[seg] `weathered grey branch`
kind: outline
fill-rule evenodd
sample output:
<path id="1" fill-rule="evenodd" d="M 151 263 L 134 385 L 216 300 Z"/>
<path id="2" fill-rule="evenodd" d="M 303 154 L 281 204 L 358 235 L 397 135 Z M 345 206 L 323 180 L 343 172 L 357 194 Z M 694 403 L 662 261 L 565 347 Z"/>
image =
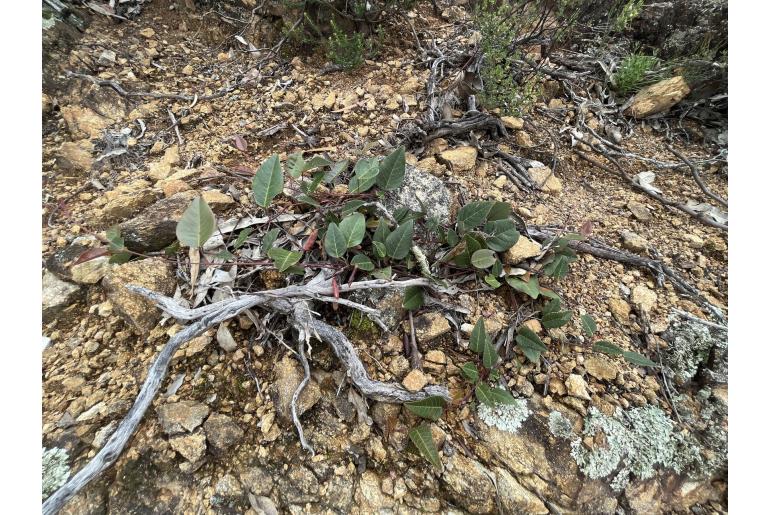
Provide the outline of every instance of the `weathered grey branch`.
<path id="1" fill-rule="evenodd" d="M 296 328 L 302 328 L 301 334 L 313 335 L 328 343 L 346 368 L 353 384 L 366 396 L 376 400 L 401 403 L 436 395 L 449 399 L 448 389 L 438 386 L 429 386 L 417 392 L 410 392 L 399 385 L 374 381 L 369 377 L 352 344 L 339 330 L 313 317 L 307 303 L 311 300 L 334 301 L 331 280 L 320 275 L 305 285 L 299 285 L 237 297 L 195 309 L 188 309 L 181 306 L 172 299 L 142 287 L 128 286 L 130 290 L 149 298 L 170 315 L 180 320 L 195 321 L 170 339 L 151 366 L 135 402 L 117 428 L 94 458 L 43 503 L 43 515 L 55 514 L 75 495 L 117 460 L 159 390 L 173 355 L 183 343 L 252 307 L 261 306 L 290 316 Z M 363 289 L 402 288 L 416 285 L 436 288 L 428 279 L 420 278 L 401 281 L 373 280 L 340 285 L 340 293 Z"/>
<path id="2" fill-rule="evenodd" d="M 711 312 L 720 323 L 727 323 L 721 310 L 706 300 L 699 290 L 683 279 L 662 261 L 650 259 L 640 255 L 614 248 L 592 237 L 589 241 L 570 241 L 569 246 L 576 251 L 640 268 L 646 268 L 652 272 L 661 286 L 666 278 L 681 292 L 692 297 Z M 554 238 L 556 233 L 537 227 L 529 226 L 528 233 L 536 240 L 542 242 Z"/>

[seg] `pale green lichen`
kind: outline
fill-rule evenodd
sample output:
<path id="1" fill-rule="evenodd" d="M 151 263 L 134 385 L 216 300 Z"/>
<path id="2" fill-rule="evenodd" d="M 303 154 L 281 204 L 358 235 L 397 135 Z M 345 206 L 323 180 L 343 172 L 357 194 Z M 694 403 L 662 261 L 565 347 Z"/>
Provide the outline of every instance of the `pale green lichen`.
<path id="1" fill-rule="evenodd" d="M 558 438 L 573 439 L 574 435 L 571 422 L 559 411 L 554 410 L 549 413 L 549 429 L 552 434 Z"/>
<path id="2" fill-rule="evenodd" d="M 69 458 L 67 452 L 63 449 L 57 448 L 47 449 L 43 448 L 42 461 L 42 482 L 43 498 L 44 500 L 64 484 L 68 478 L 70 473 L 70 468 L 67 462 Z"/>
<path id="3" fill-rule="evenodd" d="M 643 480 L 652 477 L 659 468 L 671 468 L 680 473 L 687 470 L 694 470 L 702 459 L 698 443 L 689 435 L 675 432 L 673 421 L 660 409 L 651 405 L 626 411 L 618 409 L 613 417 L 609 417 L 592 406 L 585 421 L 582 435 L 571 438 L 572 455 L 585 475 L 593 479 L 606 478 L 615 473 L 610 486 L 617 491 L 624 489 L 632 477 Z M 600 432 L 603 436 L 603 443 L 595 442 L 592 449 L 585 446 L 581 437 L 596 437 Z M 562 433 L 563 425 L 554 418 L 551 430 L 556 435 L 555 429 Z"/>
<path id="4" fill-rule="evenodd" d="M 496 427 L 501 430 L 514 433 L 518 430 L 531 413 L 527 405 L 527 401 L 523 399 L 515 399 L 514 404 L 502 404 L 491 407 L 483 404 L 478 407 L 478 414 L 482 421 L 488 425 Z"/>

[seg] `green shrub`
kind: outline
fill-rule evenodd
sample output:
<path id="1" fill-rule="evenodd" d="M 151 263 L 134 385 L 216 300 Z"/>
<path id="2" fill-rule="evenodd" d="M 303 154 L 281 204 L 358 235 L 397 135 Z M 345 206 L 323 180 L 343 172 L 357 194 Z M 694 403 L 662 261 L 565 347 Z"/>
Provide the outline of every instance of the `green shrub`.
<path id="1" fill-rule="evenodd" d="M 481 34 L 480 48 L 483 55 L 480 72 L 483 84 L 483 90 L 479 97 L 482 104 L 489 108 L 500 108 L 504 114 L 520 115 L 533 103 L 537 96 L 537 88 L 533 79 L 517 81 L 514 75 L 514 61 L 521 58 L 521 51 L 517 48 L 511 48 L 517 40 L 521 26 L 521 18 L 517 17 L 512 4 L 504 3 L 499 4 L 494 0 L 482 0 L 478 6 L 475 15 L 476 25 Z"/>
<path id="2" fill-rule="evenodd" d="M 630 24 L 641 12 L 643 5 L 643 0 L 630 0 L 622 6 L 619 11 L 614 17 L 612 24 L 613 29 L 618 32 L 624 31 Z"/>
<path id="3" fill-rule="evenodd" d="M 627 95 L 635 92 L 644 86 L 656 82 L 662 78 L 660 71 L 660 61 L 656 56 L 633 53 L 623 59 L 616 71 L 612 76 L 611 80 L 614 90 L 621 95 Z"/>
<path id="4" fill-rule="evenodd" d="M 332 27 L 333 31 L 328 40 L 328 48 L 327 53 L 329 60 L 347 70 L 356 68 L 363 63 L 366 51 L 368 46 L 362 34 L 358 32 L 349 34 L 339 28 L 336 23 L 332 22 Z"/>

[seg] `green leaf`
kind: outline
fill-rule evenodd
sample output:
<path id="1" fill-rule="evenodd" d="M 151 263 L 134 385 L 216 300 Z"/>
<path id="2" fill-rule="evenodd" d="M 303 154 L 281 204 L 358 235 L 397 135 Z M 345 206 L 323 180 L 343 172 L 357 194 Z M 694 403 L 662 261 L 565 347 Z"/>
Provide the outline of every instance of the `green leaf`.
<path id="1" fill-rule="evenodd" d="M 359 208 L 365 204 L 365 202 L 361 200 L 352 200 L 343 205 L 340 211 L 340 215 L 344 217 L 356 212 Z"/>
<path id="2" fill-rule="evenodd" d="M 344 235 L 336 223 L 330 223 L 327 229 L 324 240 L 324 247 L 326 251 L 330 256 L 339 258 L 344 255 L 347 249 L 346 240 Z"/>
<path id="3" fill-rule="evenodd" d="M 165 255 L 169 256 L 173 256 L 180 251 L 181 246 L 178 240 L 175 240 L 173 243 L 163 249 Z"/>
<path id="4" fill-rule="evenodd" d="M 235 255 L 234 255 L 229 251 L 227 249 L 223 249 L 214 256 L 214 258 L 221 259 L 228 261 L 235 258 Z"/>
<path id="5" fill-rule="evenodd" d="M 128 252 L 119 252 L 112 255 L 109 260 L 109 263 L 116 264 L 122 264 L 128 262 L 132 255 Z"/>
<path id="6" fill-rule="evenodd" d="M 471 262 L 474 267 L 480 269 L 485 269 L 490 267 L 494 265 L 497 259 L 494 251 L 489 249 L 482 249 L 475 251 L 471 257 Z"/>
<path id="7" fill-rule="evenodd" d="M 488 339 L 483 318 L 479 317 L 471 333 L 469 344 L 469 350 L 478 354 L 482 354 L 484 342 Z"/>
<path id="8" fill-rule="evenodd" d="M 296 196 L 295 199 L 300 202 L 316 207 L 320 207 L 320 203 L 310 196 L 306 194 L 303 193 Z"/>
<path id="9" fill-rule="evenodd" d="M 125 243 L 123 237 L 122 239 L 121 232 L 119 226 L 115 225 L 106 231 L 106 237 L 109 243 L 109 249 L 113 251 L 119 251 L 125 249 Z"/>
<path id="10" fill-rule="evenodd" d="M 357 254 L 351 259 L 351 264 L 361 270 L 369 272 L 374 270 L 374 265 L 372 261 L 365 255 L 361 254 Z"/>
<path id="11" fill-rule="evenodd" d="M 572 311 L 566 310 L 546 314 L 542 317 L 541 321 L 543 326 L 548 329 L 560 327 L 568 323 L 571 319 Z"/>
<path id="12" fill-rule="evenodd" d="M 385 244 L 381 242 L 377 241 L 373 241 L 372 244 L 374 250 L 376 255 L 378 258 L 382 258 L 386 257 L 387 253 Z"/>
<path id="13" fill-rule="evenodd" d="M 475 389 L 475 396 L 481 403 L 491 407 L 495 407 L 497 403 L 495 401 L 492 394 L 491 388 L 487 384 L 483 383 L 479 383 Z"/>
<path id="14" fill-rule="evenodd" d="M 472 382 L 478 381 L 479 377 L 479 372 L 477 367 L 475 363 L 469 362 L 465 362 L 460 368 L 462 374 Z"/>
<path id="15" fill-rule="evenodd" d="M 408 402 L 404 403 L 404 406 L 410 411 L 420 417 L 431 420 L 438 420 L 441 416 L 446 402 L 441 396 L 431 396 L 421 400 Z"/>
<path id="16" fill-rule="evenodd" d="M 367 191 L 375 184 L 379 170 L 377 160 L 373 158 L 371 159 L 362 159 L 357 162 L 354 168 L 354 174 L 349 183 L 349 189 L 350 193 L 361 193 Z"/>
<path id="17" fill-rule="evenodd" d="M 345 239 L 345 243 L 347 248 L 355 247 L 362 242 L 365 234 L 365 218 L 363 214 L 359 213 L 355 213 L 348 216 L 341 221 L 339 225 L 339 228 Z"/>
<path id="18" fill-rule="evenodd" d="M 403 181 L 405 173 L 405 150 L 404 146 L 400 146 L 393 152 L 383 159 L 379 167 L 379 172 L 376 181 L 378 186 L 384 190 L 394 190 L 400 187 Z"/>
<path id="19" fill-rule="evenodd" d="M 388 256 L 394 259 L 404 259 L 409 253 L 412 243 L 413 230 L 414 226 L 414 222 L 411 220 L 397 227 L 386 239 L 385 244 Z"/>
<path id="20" fill-rule="evenodd" d="M 322 181 L 324 174 L 320 172 L 318 172 L 313 175 L 313 179 L 310 183 L 302 182 L 300 186 L 303 190 L 303 191 L 309 195 L 315 192 L 315 191 Z"/>
<path id="21" fill-rule="evenodd" d="M 535 363 L 539 362 L 540 353 L 548 351 L 547 348 L 536 334 L 530 329 L 526 327 L 521 327 L 518 332 L 516 339 L 517 345 L 529 360 Z"/>
<path id="22" fill-rule="evenodd" d="M 372 275 L 377 279 L 390 280 L 392 277 L 392 270 L 390 266 L 373 271 Z"/>
<path id="23" fill-rule="evenodd" d="M 625 352 L 623 350 L 610 342 L 605 340 L 601 340 L 596 342 L 593 346 L 593 351 L 601 352 L 610 355 L 621 355 Z"/>
<path id="24" fill-rule="evenodd" d="M 497 278 L 493 275 L 491 274 L 487 274 L 484 278 L 485 283 L 486 283 L 491 287 L 494 289 L 500 288 L 501 284 Z"/>
<path id="25" fill-rule="evenodd" d="M 566 276 L 569 270 L 569 263 L 575 259 L 563 254 L 556 254 L 549 263 L 544 266 L 543 271 L 544 274 L 550 277 L 558 278 L 562 278 Z"/>
<path id="26" fill-rule="evenodd" d="M 636 365 L 641 366 L 658 367 L 658 364 L 654 362 L 648 358 L 636 352 L 630 351 L 623 351 L 622 356 L 628 361 Z"/>
<path id="27" fill-rule="evenodd" d="M 507 219 L 510 215 L 512 211 L 512 206 L 510 203 L 495 201 L 493 204 L 486 218 L 489 221 L 495 221 Z"/>
<path id="28" fill-rule="evenodd" d="M 403 302 L 402 304 L 404 309 L 410 310 L 414 310 L 418 309 L 422 306 L 424 301 L 422 288 L 419 286 L 410 286 L 405 289 Z"/>
<path id="29" fill-rule="evenodd" d="M 449 246 L 453 247 L 459 243 L 459 237 L 455 231 L 450 229 L 446 233 L 446 242 Z"/>
<path id="30" fill-rule="evenodd" d="M 382 218 L 378 219 L 378 224 L 372 238 L 374 242 L 379 242 L 384 244 L 387 238 L 391 232 L 389 227 L 386 221 Z"/>
<path id="31" fill-rule="evenodd" d="M 471 229 L 480 225 L 486 222 L 487 218 L 495 203 L 492 201 L 478 201 L 468 203 L 459 210 L 457 217 L 457 223 L 462 226 L 465 230 Z"/>
<path id="32" fill-rule="evenodd" d="M 304 169 L 307 170 L 332 165 L 333 163 L 327 159 L 317 155 L 310 159 L 312 160 L 307 162 Z"/>
<path id="33" fill-rule="evenodd" d="M 545 304 L 542 310 L 542 314 L 545 315 L 556 312 L 560 311 L 561 305 L 561 299 L 554 299 Z"/>
<path id="34" fill-rule="evenodd" d="M 593 336 L 597 330 L 597 326 L 595 320 L 591 316 L 586 314 L 581 316 L 581 323 L 584 331 L 589 338 Z"/>
<path id="35" fill-rule="evenodd" d="M 233 245 L 233 247 L 237 249 L 241 247 L 245 242 L 249 236 L 253 231 L 253 227 L 247 227 L 240 231 L 238 236 Z"/>
<path id="36" fill-rule="evenodd" d="M 284 166 L 286 170 L 292 177 L 296 178 L 300 176 L 306 168 L 305 169 L 306 164 L 304 160 L 301 152 L 297 152 L 288 156 Z"/>
<path id="37" fill-rule="evenodd" d="M 176 226 L 176 235 L 178 239 L 182 244 L 192 248 L 198 248 L 202 246 L 214 232 L 215 224 L 215 219 L 214 214 L 211 209 L 202 197 L 198 197 L 192 200 L 190 205 L 183 214 Z"/>
<path id="38" fill-rule="evenodd" d="M 423 424 L 418 427 L 411 429 L 408 434 L 410 439 L 414 444 L 420 454 L 431 464 L 439 470 L 441 467 L 441 462 L 432 435 L 430 428 L 427 424 Z"/>
<path id="39" fill-rule="evenodd" d="M 476 396 L 479 401 L 491 407 L 501 404 L 513 404 L 516 402 L 514 397 L 510 393 L 503 389 L 495 387 L 491 387 L 481 382 L 475 389 Z"/>
<path id="40" fill-rule="evenodd" d="M 540 290 L 537 277 L 533 276 L 530 277 L 529 281 L 524 281 L 516 277 L 506 276 L 506 282 L 513 288 L 525 294 L 536 300 L 540 294 Z"/>
<path id="41" fill-rule="evenodd" d="M 332 182 L 338 175 L 347 169 L 348 165 L 348 160 L 344 160 L 336 163 L 332 166 L 330 170 L 326 172 L 323 176 L 323 182 L 328 184 Z"/>
<path id="42" fill-rule="evenodd" d="M 511 220 L 501 220 L 492 222 L 485 227 L 485 231 L 489 232 L 492 235 L 487 240 L 487 244 L 489 248 L 498 252 L 503 252 L 515 245 L 519 238 L 520 234 Z"/>
<path id="43" fill-rule="evenodd" d="M 255 175 L 252 183 L 255 202 L 261 207 L 266 208 L 277 195 L 282 192 L 284 180 L 283 173 L 280 166 L 278 155 L 273 155 L 260 166 Z"/>
<path id="44" fill-rule="evenodd" d="M 264 252 L 272 248 L 279 234 L 280 230 L 279 228 L 273 228 L 264 235 L 262 239 L 262 251 Z"/>
<path id="45" fill-rule="evenodd" d="M 561 301 L 560 297 L 553 291 L 547 288 L 541 287 L 539 287 L 540 294 L 548 298 Z"/>
<path id="46" fill-rule="evenodd" d="M 489 337 L 484 340 L 483 349 L 482 362 L 483 366 L 489 370 L 493 369 L 499 359 L 499 356 L 495 347 L 492 343 Z"/>
<path id="47" fill-rule="evenodd" d="M 275 265 L 279 272 L 283 272 L 297 263 L 298 263 L 302 256 L 301 252 L 290 251 L 277 247 L 273 247 L 267 253 L 268 257 L 274 261 Z"/>

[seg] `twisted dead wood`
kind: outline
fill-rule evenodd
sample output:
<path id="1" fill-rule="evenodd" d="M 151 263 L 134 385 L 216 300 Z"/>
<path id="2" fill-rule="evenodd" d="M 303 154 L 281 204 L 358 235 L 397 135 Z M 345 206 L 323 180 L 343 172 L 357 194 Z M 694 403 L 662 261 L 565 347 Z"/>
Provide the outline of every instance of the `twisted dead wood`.
<path id="1" fill-rule="evenodd" d="M 156 303 L 163 310 L 176 319 L 194 322 L 170 338 L 152 365 L 133 405 L 95 457 L 44 502 L 42 508 L 43 515 L 54 515 L 74 496 L 105 470 L 115 463 L 155 397 L 167 372 L 172 357 L 182 344 L 200 335 L 210 328 L 236 316 L 245 310 L 258 306 L 288 315 L 292 324 L 300 331 L 300 345 L 304 345 L 311 335 L 329 344 L 347 370 L 348 377 L 357 389 L 365 396 L 378 401 L 400 403 L 423 399 L 432 395 L 450 399 L 448 389 L 438 386 L 428 386 L 417 392 L 410 392 L 400 385 L 371 380 L 351 342 L 339 330 L 312 316 L 309 300 L 335 301 L 330 279 L 320 274 L 306 285 L 291 286 L 237 297 L 195 309 L 185 309 L 172 299 L 142 287 L 128 286 L 129 290 L 144 296 Z M 434 287 L 427 279 L 420 278 L 401 281 L 374 280 L 357 282 L 339 286 L 340 293 L 363 289 L 404 288 L 411 286 Z"/>

